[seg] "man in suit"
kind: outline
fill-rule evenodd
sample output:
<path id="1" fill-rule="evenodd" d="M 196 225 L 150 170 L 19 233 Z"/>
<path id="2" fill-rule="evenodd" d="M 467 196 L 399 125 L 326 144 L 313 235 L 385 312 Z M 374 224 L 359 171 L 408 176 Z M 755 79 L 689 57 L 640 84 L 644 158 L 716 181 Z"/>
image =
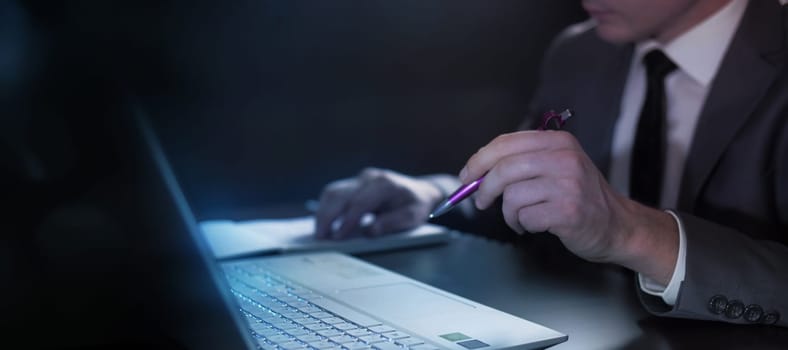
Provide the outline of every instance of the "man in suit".
<path id="1" fill-rule="evenodd" d="M 578 115 L 566 124 L 566 131 L 522 131 L 498 136 L 471 157 L 457 179 L 450 176 L 410 177 L 387 170 L 367 169 L 359 177 L 331 183 L 323 192 L 316 230 L 320 237 L 342 237 L 357 228 L 359 218 L 366 212 L 377 213 L 377 221 L 366 230 L 374 235 L 415 226 L 424 221 L 432 208 L 458 185 L 486 176 L 472 201 L 478 209 L 486 209 L 501 197 L 501 211 L 507 225 L 519 233 L 545 231 L 557 236 L 568 250 L 587 260 L 619 264 L 638 273 L 638 292 L 647 310 L 658 315 L 751 324 L 788 324 L 781 316 L 788 312 L 788 281 L 783 274 L 788 268 L 788 31 L 788 8 L 776 0 L 587 0 L 582 3 L 593 19 L 566 29 L 555 41 L 545 58 L 540 85 L 523 128 L 530 129 L 544 110 L 572 107 Z M 343 216 L 344 224 L 334 232 L 330 223 Z"/>

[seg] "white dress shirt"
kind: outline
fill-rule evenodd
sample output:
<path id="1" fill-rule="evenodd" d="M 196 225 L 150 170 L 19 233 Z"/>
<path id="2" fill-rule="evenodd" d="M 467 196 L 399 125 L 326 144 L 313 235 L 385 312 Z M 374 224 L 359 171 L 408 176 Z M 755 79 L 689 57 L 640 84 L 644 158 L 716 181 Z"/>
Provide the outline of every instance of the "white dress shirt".
<path id="1" fill-rule="evenodd" d="M 642 63 L 643 55 L 654 49 L 660 49 L 679 67 L 665 78 L 666 100 L 666 154 L 660 207 L 665 208 L 676 207 L 684 165 L 695 131 L 696 124 L 710 87 L 749 0 L 733 0 L 717 12 L 678 37 L 667 43 L 652 41 L 641 42 L 636 45 L 622 99 L 619 117 L 615 126 L 612 148 L 612 156 L 609 181 L 613 187 L 624 194 L 629 194 L 629 171 L 632 146 L 640 112 L 645 99 L 646 81 L 645 68 Z M 659 296 L 669 305 L 674 305 L 685 274 L 686 248 L 684 227 L 678 217 L 672 211 L 667 210 L 675 219 L 679 227 L 679 251 L 673 275 L 668 285 L 664 286 L 639 274 L 640 287 L 646 293 Z"/>

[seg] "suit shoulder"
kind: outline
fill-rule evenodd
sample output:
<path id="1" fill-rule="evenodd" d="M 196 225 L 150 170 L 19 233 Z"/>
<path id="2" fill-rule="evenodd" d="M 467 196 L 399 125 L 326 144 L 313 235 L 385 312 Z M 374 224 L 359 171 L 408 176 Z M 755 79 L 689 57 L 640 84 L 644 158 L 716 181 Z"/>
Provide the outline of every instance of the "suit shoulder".
<path id="1" fill-rule="evenodd" d="M 608 64 L 613 57 L 617 57 L 631 48 L 631 45 L 623 44 L 613 44 L 605 41 L 598 36 L 595 29 L 596 25 L 593 21 L 590 20 L 571 25 L 563 30 L 554 38 L 545 54 L 544 58 L 543 69 L 554 71 L 576 66 L 580 57 L 585 66 L 596 66 Z"/>
<path id="2" fill-rule="evenodd" d="M 590 40 L 594 36 L 595 36 L 594 32 L 596 25 L 593 20 L 587 20 L 582 22 L 576 23 L 569 26 L 564 29 L 558 34 L 554 40 L 554 43 L 559 43 L 575 41 L 582 40 Z"/>
<path id="3" fill-rule="evenodd" d="M 546 55 L 552 59 L 563 57 L 577 57 L 577 55 L 582 55 L 587 59 L 592 59 L 595 54 L 604 54 L 612 50 L 620 49 L 622 46 L 609 43 L 601 39 L 597 34 L 595 30 L 596 26 L 595 22 L 591 20 L 582 22 L 571 25 L 563 30 L 554 38 L 549 47 Z"/>
<path id="4" fill-rule="evenodd" d="M 587 21 L 576 23 L 569 26 L 562 30 L 552 41 L 550 47 L 550 51 L 559 50 L 579 46 L 592 45 L 596 43 L 601 43 L 601 39 L 599 39 L 595 32 L 596 25 L 595 22 L 591 20 L 587 20 Z"/>

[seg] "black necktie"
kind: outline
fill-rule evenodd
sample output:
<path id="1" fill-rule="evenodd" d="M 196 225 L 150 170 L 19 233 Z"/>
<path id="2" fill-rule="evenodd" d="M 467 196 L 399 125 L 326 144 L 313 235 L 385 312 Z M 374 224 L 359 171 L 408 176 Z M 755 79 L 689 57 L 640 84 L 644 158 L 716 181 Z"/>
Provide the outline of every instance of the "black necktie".
<path id="1" fill-rule="evenodd" d="M 664 83 L 664 78 L 676 68 L 675 64 L 659 50 L 653 50 L 644 57 L 647 77 L 647 86 L 645 99 L 637 127 L 632 153 L 630 169 L 630 197 L 646 205 L 655 206 L 659 205 L 662 186 L 662 181 L 665 159 L 665 142 L 666 138 L 665 125 L 665 111 L 666 107 Z"/>

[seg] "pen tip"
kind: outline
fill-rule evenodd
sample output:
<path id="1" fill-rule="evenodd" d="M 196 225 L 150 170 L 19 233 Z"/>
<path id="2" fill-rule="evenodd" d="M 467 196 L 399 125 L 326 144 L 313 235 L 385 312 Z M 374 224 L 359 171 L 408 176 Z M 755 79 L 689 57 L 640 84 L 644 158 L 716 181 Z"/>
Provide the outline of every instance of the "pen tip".
<path id="1" fill-rule="evenodd" d="M 428 219 L 431 219 L 435 217 L 434 213 L 430 213 L 432 214 L 429 214 Z"/>

